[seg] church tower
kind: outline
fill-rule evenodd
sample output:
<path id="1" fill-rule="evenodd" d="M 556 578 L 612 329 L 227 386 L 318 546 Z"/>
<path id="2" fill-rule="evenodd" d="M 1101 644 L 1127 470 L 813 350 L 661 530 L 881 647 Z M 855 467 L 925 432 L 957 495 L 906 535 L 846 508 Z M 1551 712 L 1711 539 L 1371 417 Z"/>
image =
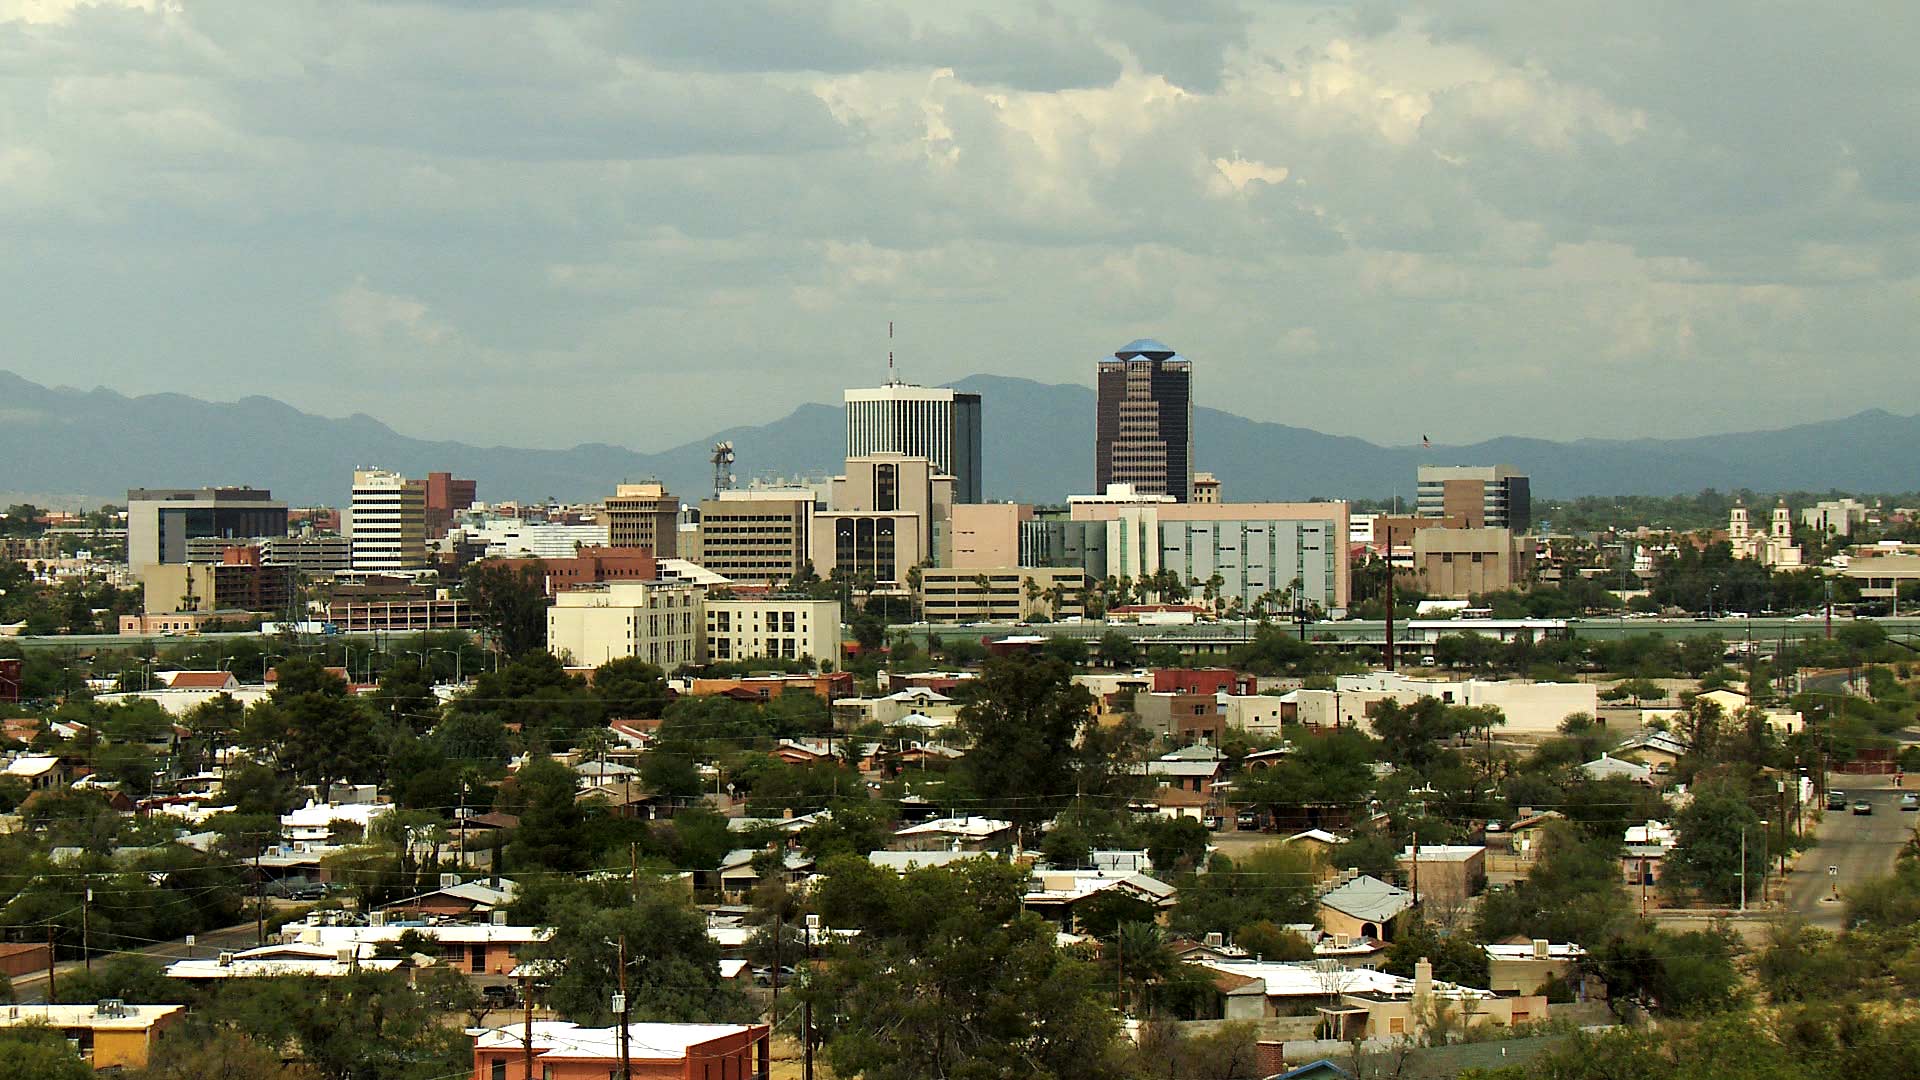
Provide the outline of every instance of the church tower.
<path id="1" fill-rule="evenodd" d="M 1728 531 L 1730 540 L 1737 551 L 1749 537 L 1750 533 L 1749 513 L 1743 504 L 1737 502 L 1731 511 Z"/>
<path id="2" fill-rule="evenodd" d="M 1792 514 L 1782 498 L 1772 511 L 1771 524 L 1771 532 L 1773 540 L 1786 544 L 1790 544 L 1792 539 Z"/>

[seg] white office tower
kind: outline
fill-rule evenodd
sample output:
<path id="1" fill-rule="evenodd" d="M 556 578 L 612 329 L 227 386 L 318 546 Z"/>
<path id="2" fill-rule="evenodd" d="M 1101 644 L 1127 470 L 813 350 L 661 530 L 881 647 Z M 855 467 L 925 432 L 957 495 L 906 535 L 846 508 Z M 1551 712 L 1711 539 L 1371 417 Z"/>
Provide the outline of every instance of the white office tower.
<path id="1" fill-rule="evenodd" d="M 978 394 L 894 382 L 875 388 L 849 389 L 844 392 L 847 421 L 847 458 L 891 454 L 930 459 L 938 471 L 955 477 L 955 502 L 981 503 L 981 400 Z"/>

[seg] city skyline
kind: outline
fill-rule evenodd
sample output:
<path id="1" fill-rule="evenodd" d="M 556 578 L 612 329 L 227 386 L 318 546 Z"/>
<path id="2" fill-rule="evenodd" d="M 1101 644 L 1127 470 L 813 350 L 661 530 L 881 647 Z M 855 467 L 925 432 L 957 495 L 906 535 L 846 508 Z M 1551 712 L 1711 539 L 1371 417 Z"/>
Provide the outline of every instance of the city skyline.
<path id="1" fill-rule="evenodd" d="M 359 411 L 430 438 L 510 431 L 522 446 L 597 441 L 656 447 L 701 435 L 711 419 L 684 407 L 632 424 L 633 400 L 719 401 L 749 424 L 883 376 L 889 320 L 902 376 L 931 386 L 981 371 L 1084 384 L 1086 364 L 1132 337 L 1166 339 L 1210 372 L 1197 403 L 1383 442 L 1411 429 L 1454 443 L 1487 429 L 1543 437 L 1666 435 L 1782 426 L 1915 397 L 1920 379 L 1908 357 L 1919 213 L 1907 107 L 1916 77 L 1899 44 L 1912 13 L 1892 4 L 1749 19 L 1722 5 L 1608 13 L 1611 34 L 1502 8 L 1215 5 L 1198 10 L 1089 4 L 773 9 L 730 21 L 588 3 L 548 11 L 451 5 L 371 6 L 323 24 L 298 11 L 39 0 L 0 7 L 9 64 L 0 208 L 17 251 L 0 294 L 15 370 L 36 381 L 141 392 L 260 393 L 333 415 Z M 528 395 L 532 382 L 593 386 L 592 395 Z"/>

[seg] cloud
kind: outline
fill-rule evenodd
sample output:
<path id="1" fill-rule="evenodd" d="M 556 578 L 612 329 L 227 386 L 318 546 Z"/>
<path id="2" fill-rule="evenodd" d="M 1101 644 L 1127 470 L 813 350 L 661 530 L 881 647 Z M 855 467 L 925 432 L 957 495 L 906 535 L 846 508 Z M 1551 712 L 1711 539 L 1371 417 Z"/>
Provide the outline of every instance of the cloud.
<path id="1" fill-rule="evenodd" d="M 1202 402 L 1379 438 L 1652 433 L 1794 421 L 1851 408 L 1841 387 L 1870 384 L 1897 401 L 1920 395 L 1909 337 L 1920 267 L 1920 152 L 1911 136 L 1920 83 L 1905 46 L 1915 15 L 1893 0 L 1836 11 L 1773 5 L 1758 13 L 1722 0 L 1609 8 L 1427 0 L 1390 4 L 961 0 L 943 5 L 755 0 L 733 5 L 342 0 L 323 9 L 240 0 L 0 0 L 0 208 L 13 258 L 0 262 L 0 319 L 22 375 L 150 392 L 217 377 L 324 412 L 360 408 L 427 436 L 508 423 L 528 445 L 596 439 L 654 448 L 768 417 L 876 374 L 891 319 L 914 377 L 936 382 L 982 371 L 1086 382 L 1094 359 L 1141 333 L 1167 339 L 1195 361 Z M 529 394 L 527 371 L 547 386 L 593 385 L 595 394 Z M 631 402 L 679 395 L 636 429 Z M 378 393 L 328 373 L 386 374 Z M 1633 410 L 1602 417 L 1593 400 L 1632 400 Z"/>

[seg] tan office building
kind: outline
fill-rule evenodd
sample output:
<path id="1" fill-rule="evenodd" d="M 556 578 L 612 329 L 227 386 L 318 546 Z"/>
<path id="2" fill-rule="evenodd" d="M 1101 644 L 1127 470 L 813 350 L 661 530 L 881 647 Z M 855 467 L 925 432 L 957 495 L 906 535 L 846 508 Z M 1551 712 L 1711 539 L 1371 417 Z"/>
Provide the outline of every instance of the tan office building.
<path id="1" fill-rule="evenodd" d="M 953 567 L 979 569 L 1016 566 L 1019 562 L 1020 525 L 1033 517 L 1032 506 L 1012 503 L 989 503 L 985 504 L 956 504 L 952 510 Z"/>
<path id="2" fill-rule="evenodd" d="M 950 560 L 954 477 L 938 473 L 931 459 L 889 454 L 847 458 L 845 474 L 832 479 L 828 510 L 814 514 L 810 543 L 814 568 L 823 578 L 836 569 L 851 577 L 869 573 L 881 586 L 903 587 L 915 565 L 940 565 Z"/>
<path id="3" fill-rule="evenodd" d="M 614 547 L 641 547 L 650 550 L 656 558 L 678 558 L 678 528 L 680 504 L 659 482 L 647 482 L 634 484 L 618 484 L 614 495 L 605 501 L 602 520 L 609 530 L 608 545 Z"/>
<path id="4" fill-rule="evenodd" d="M 989 568 L 926 568 L 921 573 L 920 598 L 926 621 L 952 623 L 981 622 L 1016 622 L 1033 615 L 1052 620 L 1084 615 L 1083 599 L 1088 577 L 1080 570 L 1068 568 L 1024 568 L 1006 566 Z"/>
<path id="5" fill-rule="evenodd" d="M 1532 561 L 1532 542 L 1515 538 L 1511 530 L 1500 528 L 1454 529 L 1426 529 L 1413 533 L 1413 564 L 1420 588 L 1431 597 L 1464 599 L 1473 595 L 1512 589 L 1528 579 Z"/>
<path id="6" fill-rule="evenodd" d="M 809 535 L 816 504 L 810 491 L 723 491 L 718 499 L 701 500 L 697 547 L 688 557 L 704 568 L 738 583 L 785 583 L 799 574 L 810 558 Z"/>

